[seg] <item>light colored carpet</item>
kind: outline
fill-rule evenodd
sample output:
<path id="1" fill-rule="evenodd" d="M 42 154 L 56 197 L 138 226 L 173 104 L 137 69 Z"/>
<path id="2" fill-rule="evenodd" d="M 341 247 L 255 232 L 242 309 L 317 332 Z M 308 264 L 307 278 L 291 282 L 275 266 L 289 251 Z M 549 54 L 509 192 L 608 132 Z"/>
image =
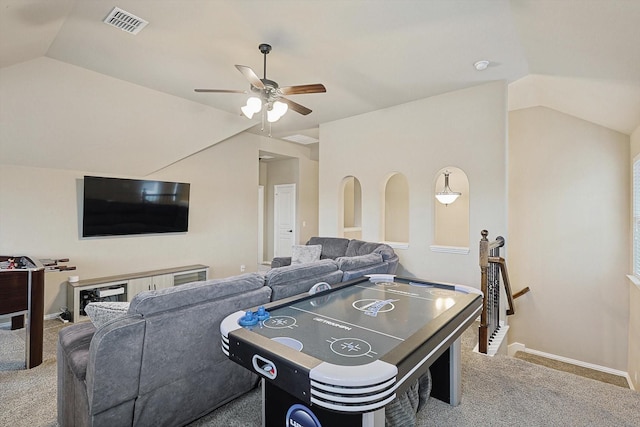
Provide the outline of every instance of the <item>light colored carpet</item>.
<path id="1" fill-rule="evenodd" d="M 25 342 L 26 338 L 24 329 L 11 332 L 6 329 L 0 329 L 0 341 L 3 345 L 0 349 L 0 371 L 8 371 L 25 369 Z"/>
<path id="2" fill-rule="evenodd" d="M 25 334 L 24 329 L 11 331 L 7 328 L 0 328 L 0 426 L 33 427 L 50 427 L 57 426 L 56 415 L 57 379 L 56 354 L 57 336 L 59 329 L 70 324 L 64 324 L 58 320 L 47 320 L 44 325 L 43 342 L 43 364 L 29 370 L 25 370 Z"/>
<path id="3" fill-rule="evenodd" d="M 418 427 L 445 426 L 605 426 L 640 427 L 640 392 L 549 368 L 507 356 L 488 357 L 472 352 L 476 337 L 477 328 L 472 325 L 463 336 L 462 349 L 462 403 L 455 408 L 431 398 L 418 415 Z M 0 372 L 0 426 L 33 427 L 56 427 L 56 386 L 55 341 L 51 339 L 62 325 L 59 321 L 46 321 L 45 326 L 45 363 L 31 370 L 7 371 Z M 247 427 L 261 425 L 261 392 L 256 389 L 194 422 L 188 427 Z M 0 330 L 0 360 L 4 351 L 7 333 L 16 333 Z"/>

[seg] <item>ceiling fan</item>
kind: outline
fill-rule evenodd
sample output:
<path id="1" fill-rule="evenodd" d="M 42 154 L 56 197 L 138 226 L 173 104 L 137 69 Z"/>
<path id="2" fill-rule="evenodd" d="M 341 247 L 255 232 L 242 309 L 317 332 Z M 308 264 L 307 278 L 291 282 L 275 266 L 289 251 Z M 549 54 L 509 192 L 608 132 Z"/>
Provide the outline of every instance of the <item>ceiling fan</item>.
<path id="1" fill-rule="evenodd" d="M 264 105 L 269 122 L 273 122 L 279 119 L 286 111 L 289 108 L 303 115 L 310 114 L 312 110 L 302 105 L 288 99 L 283 96 L 288 95 L 322 93 L 326 92 L 326 87 L 322 84 L 312 84 L 280 87 L 277 82 L 266 78 L 266 57 L 272 48 L 270 44 L 262 43 L 258 47 L 264 58 L 264 69 L 263 78 L 259 78 L 256 74 L 250 67 L 242 65 L 234 65 L 251 84 L 250 89 L 256 96 L 249 98 L 246 106 L 242 107 L 242 111 L 247 117 L 251 118 L 253 114 L 260 111 Z M 228 93 L 242 93 L 246 94 L 249 92 L 242 90 L 212 89 L 195 89 L 195 92 Z"/>

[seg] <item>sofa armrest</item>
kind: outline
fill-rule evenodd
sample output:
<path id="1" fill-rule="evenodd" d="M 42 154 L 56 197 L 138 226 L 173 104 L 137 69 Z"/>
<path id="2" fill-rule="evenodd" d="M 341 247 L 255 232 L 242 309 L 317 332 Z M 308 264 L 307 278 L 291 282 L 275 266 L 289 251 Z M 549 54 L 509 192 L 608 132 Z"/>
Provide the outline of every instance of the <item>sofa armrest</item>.
<path id="1" fill-rule="evenodd" d="M 292 258 L 290 257 L 276 257 L 272 260 L 271 264 L 271 268 L 277 268 L 291 265 L 291 262 Z"/>
<path id="2" fill-rule="evenodd" d="M 370 253 L 370 254 L 348 257 L 341 257 L 336 260 L 339 269 L 343 271 L 349 271 L 363 269 L 361 268 L 382 264 L 383 260 L 381 255 L 378 253 Z"/>
<path id="3" fill-rule="evenodd" d="M 142 361 L 143 344 L 145 333 L 145 323 L 140 315 L 127 315 L 96 330 L 89 348 L 86 375 L 86 384 L 90 418 L 103 411 L 118 406 L 127 401 L 132 401 L 137 397 Z M 115 375 L 118 380 L 113 380 Z M 133 416 L 133 412 L 127 415 Z"/>

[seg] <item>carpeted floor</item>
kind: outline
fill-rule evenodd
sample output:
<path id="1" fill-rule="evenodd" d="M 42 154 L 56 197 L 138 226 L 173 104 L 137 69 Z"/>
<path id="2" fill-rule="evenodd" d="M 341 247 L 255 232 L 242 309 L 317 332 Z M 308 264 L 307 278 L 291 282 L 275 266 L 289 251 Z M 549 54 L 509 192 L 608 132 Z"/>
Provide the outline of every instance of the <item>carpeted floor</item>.
<path id="1" fill-rule="evenodd" d="M 417 416 L 417 427 L 441 426 L 556 426 L 640 426 L 640 393 L 618 386 L 539 365 L 525 360 L 504 356 L 487 357 L 473 352 L 477 328 L 471 326 L 463 336 L 462 351 L 462 403 L 455 408 L 431 398 Z M 0 329 L 0 369 L 11 368 L 0 372 L 0 426 L 33 427 L 56 427 L 56 378 L 55 349 L 58 330 L 64 326 L 58 319 L 45 322 L 44 363 L 31 370 L 16 370 L 15 364 L 23 365 L 24 347 L 18 347 L 15 335 L 24 340 L 24 334 Z M 188 427 L 244 427 L 261 425 L 261 392 L 256 389 L 194 422 Z"/>

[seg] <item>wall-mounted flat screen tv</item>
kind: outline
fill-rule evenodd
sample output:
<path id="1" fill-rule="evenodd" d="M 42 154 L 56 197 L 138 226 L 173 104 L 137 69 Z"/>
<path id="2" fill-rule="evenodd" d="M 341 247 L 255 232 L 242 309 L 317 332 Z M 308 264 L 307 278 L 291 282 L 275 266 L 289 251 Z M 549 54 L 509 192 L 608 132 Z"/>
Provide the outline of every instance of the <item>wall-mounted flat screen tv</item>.
<path id="1" fill-rule="evenodd" d="M 84 181 L 82 224 L 82 236 L 85 237 L 187 232 L 188 228 L 190 184 L 184 183 L 85 176 Z"/>

